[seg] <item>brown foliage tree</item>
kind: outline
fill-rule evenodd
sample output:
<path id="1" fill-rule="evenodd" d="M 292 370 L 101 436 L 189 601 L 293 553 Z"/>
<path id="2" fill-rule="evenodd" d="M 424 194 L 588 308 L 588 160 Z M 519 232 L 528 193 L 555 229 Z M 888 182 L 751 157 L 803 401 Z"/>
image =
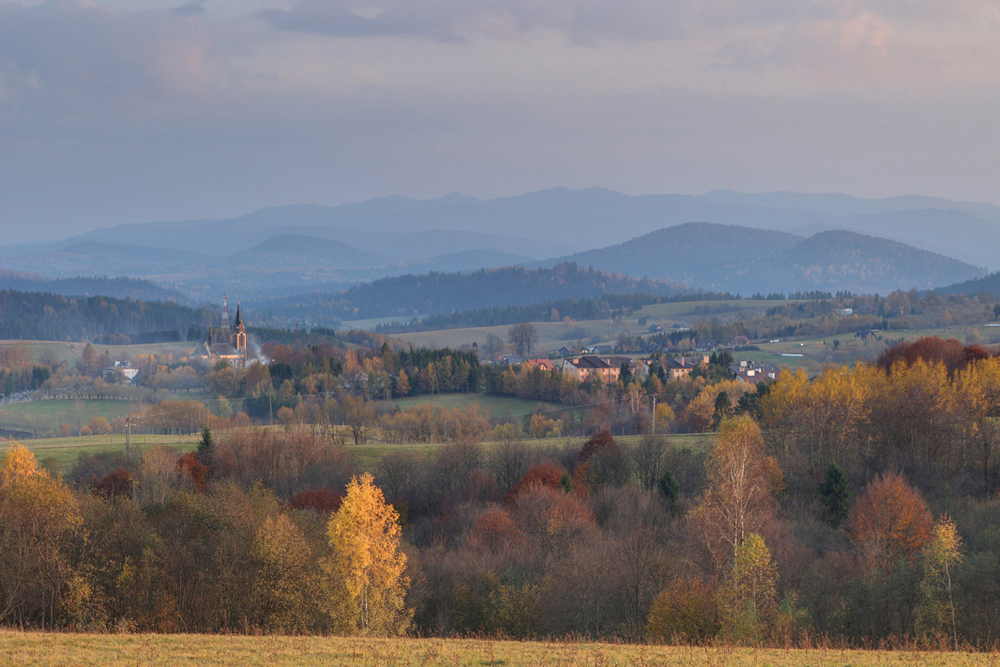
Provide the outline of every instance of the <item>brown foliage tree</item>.
<path id="1" fill-rule="evenodd" d="M 178 459 L 177 464 L 178 469 L 189 478 L 195 490 L 204 493 L 210 468 L 200 462 L 196 452 L 189 452 Z"/>
<path id="2" fill-rule="evenodd" d="M 522 492 L 533 487 L 542 486 L 554 489 L 559 488 L 561 478 L 566 472 L 562 467 L 549 463 L 543 463 L 531 467 L 523 477 L 518 481 L 507 495 L 508 502 L 512 502 Z"/>
<path id="3" fill-rule="evenodd" d="M 131 498 L 133 489 L 133 481 L 128 470 L 124 468 L 119 468 L 111 472 L 99 481 L 94 488 L 94 492 L 102 497 L 107 499 L 122 498 Z"/>
<path id="4" fill-rule="evenodd" d="M 293 496 L 289 501 L 289 506 L 294 509 L 301 510 L 309 510 L 321 515 L 327 516 L 339 509 L 344 497 L 328 489 L 323 488 L 303 491 Z"/>
<path id="5" fill-rule="evenodd" d="M 908 484 L 900 473 L 888 473 L 876 477 L 856 501 L 848 518 L 847 531 L 858 550 L 860 559 L 870 573 L 886 572 L 901 559 L 913 559 L 919 551 L 930 540 L 933 518 L 926 502 L 918 490 Z"/>
<path id="6" fill-rule="evenodd" d="M 910 366 L 919 359 L 929 363 L 939 362 L 944 364 L 950 376 L 956 371 L 964 368 L 974 360 L 984 359 L 992 355 L 985 349 L 978 345 L 963 346 L 956 338 L 945 340 L 938 337 L 923 337 L 914 341 L 904 342 L 887 349 L 880 354 L 877 360 L 877 365 L 889 373 L 895 363 L 900 362 Z"/>
<path id="7" fill-rule="evenodd" d="M 618 447 L 614 439 L 608 431 L 601 431 L 590 437 L 584 444 L 580 451 L 578 458 L 579 463 L 585 463 L 593 456 L 599 452 L 612 449 L 617 450 Z"/>

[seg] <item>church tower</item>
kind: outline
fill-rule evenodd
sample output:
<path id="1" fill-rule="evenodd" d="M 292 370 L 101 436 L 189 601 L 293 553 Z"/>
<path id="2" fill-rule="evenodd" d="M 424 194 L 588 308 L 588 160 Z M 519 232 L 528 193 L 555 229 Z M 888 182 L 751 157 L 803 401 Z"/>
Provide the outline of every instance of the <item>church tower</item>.
<path id="1" fill-rule="evenodd" d="M 242 356 L 245 361 L 246 358 L 247 340 L 247 336 L 244 324 L 242 320 L 240 305 L 238 303 L 235 321 L 232 326 L 231 337 L 231 341 L 233 345 Z"/>

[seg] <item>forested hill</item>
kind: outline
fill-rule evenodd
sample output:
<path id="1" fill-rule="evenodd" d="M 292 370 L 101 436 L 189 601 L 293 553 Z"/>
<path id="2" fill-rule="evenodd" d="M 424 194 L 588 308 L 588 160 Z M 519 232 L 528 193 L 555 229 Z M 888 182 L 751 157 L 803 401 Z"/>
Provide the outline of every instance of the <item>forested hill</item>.
<path id="1" fill-rule="evenodd" d="M 464 310 L 512 306 L 524 306 L 546 301 L 587 298 L 611 294 L 630 294 L 639 293 L 670 296 L 686 291 L 686 286 L 657 280 L 638 279 L 580 267 L 572 263 L 563 263 L 549 269 L 528 269 L 516 267 L 483 270 L 471 273 L 434 273 L 386 278 L 336 293 L 317 293 L 257 303 L 257 310 L 268 309 L 287 317 L 316 321 L 335 318 L 346 320 L 398 316 L 406 319 L 420 315 L 433 315 Z"/>
<path id="2" fill-rule="evenodd" d="M 150 281 L 128 277 L 91 277 L 85 276 L 51 279 L 42 276 L 26 273 L 0 270 L 0 290 L 13 290 L 25 292 L 46 292 L 68 296 L 94 296 L 98 295 L 116 298 L 127 298 L 147 300 L 163 300 L 184 298 L 180 292 L 162 287 Z"/>
<path id="3" fill-rule="evenodd" d="M 1000 272 L 995 272 L 985 276 L 949 285 L 945 287 L 938 288 L 933 291 L 939 294 L 962 294 L 973 295 L 983 293 L 987 293 L 993 295 L 1000 295 Z"/>
<path id="4" fill-rule="evenodd" d="M 3 289 L 0 293 L 0 339 L 11 339 L 77 341 L 106 339 L 111 336 L 127 335 L 135 342 L 159 333 L 161 339 L 177 339 L 185 337 L 190 328 L 200 329 L 219 322 L 214 313 L 204 308 L 196 309 L 169 302 L 120 299 L 100 296 L 88 297 L 70 297 L 44 292 L 25 292 Z"/>

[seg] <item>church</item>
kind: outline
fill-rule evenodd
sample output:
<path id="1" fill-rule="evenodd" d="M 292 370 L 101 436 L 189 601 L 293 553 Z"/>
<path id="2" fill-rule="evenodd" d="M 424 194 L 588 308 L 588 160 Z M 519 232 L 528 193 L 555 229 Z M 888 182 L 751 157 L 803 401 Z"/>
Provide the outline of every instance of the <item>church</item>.
<path id="1" fill-rule="evenodd" d="M 229 329 L 226 328 L 229 322 L 227 307 L 227 297 L 223 295 L 223 327 L 219 329 L 208 329 L 208 340 L 200 344 L 192 354 L 190 358 L 209 364 L 213 364 L 218 361 L 226 361 L 231 366 L 237 368 L 245 368 L 247 364 L 247 335 L 241 312 L 241 308 L 238 303 L 235 320 Z"/>

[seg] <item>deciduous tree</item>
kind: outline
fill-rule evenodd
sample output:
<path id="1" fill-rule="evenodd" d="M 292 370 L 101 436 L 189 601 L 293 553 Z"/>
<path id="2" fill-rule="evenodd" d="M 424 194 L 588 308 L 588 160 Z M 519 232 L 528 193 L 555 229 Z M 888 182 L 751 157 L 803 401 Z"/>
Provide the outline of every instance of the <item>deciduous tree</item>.
<path id="1" fill-rule="evenodd" d="M 347 630 L 367 635 L 396 635 L 404 633 L 409 626 L 413 611 L 405 607 L 405 596 L 410 581 L 404 574 L 407 558 L 400 548 L 400 529 L 397 511 L 385 501 L 382 491 L 375 486 L 372 474 L 366 473 L 359 478 L 351 478 L 343 503 L 328 523 L 328 533 L 333 554 L 327 566 L 332 579 L 332 592 L 339 603 L 333 606 L 344 616 L 340 619 Z"/>

